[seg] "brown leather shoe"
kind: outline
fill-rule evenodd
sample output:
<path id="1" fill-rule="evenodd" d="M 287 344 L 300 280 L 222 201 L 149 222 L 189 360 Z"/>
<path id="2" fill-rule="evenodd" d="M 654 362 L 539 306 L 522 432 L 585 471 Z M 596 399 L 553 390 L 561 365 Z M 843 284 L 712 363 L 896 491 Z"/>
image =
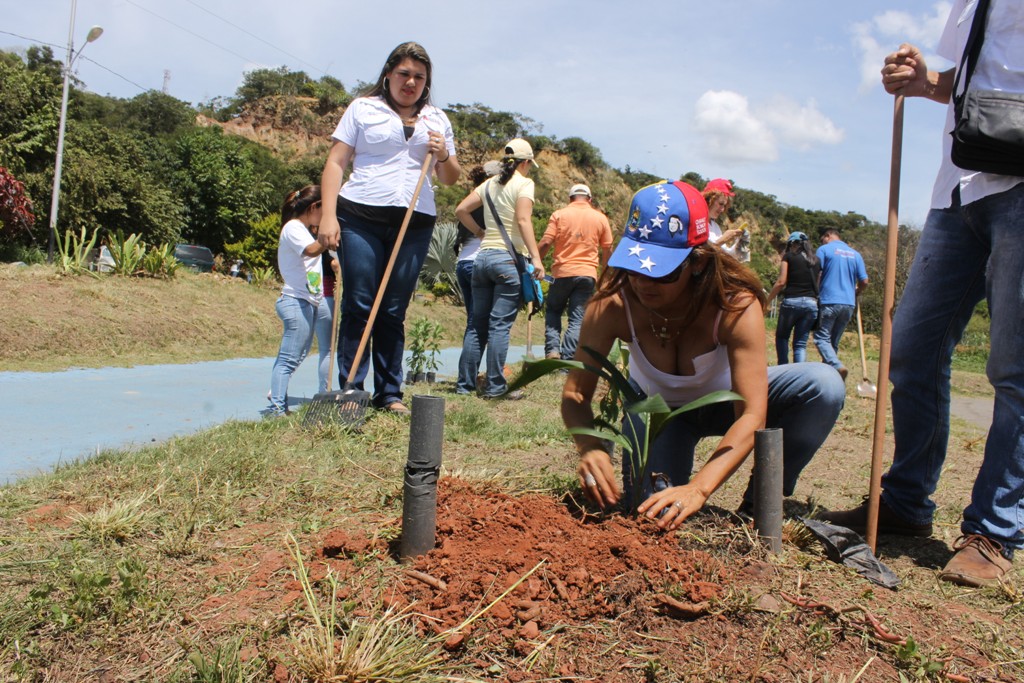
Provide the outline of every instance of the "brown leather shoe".
<path id="1" fill-rule="evenodd" d="M 916 524 L 907 521 L 893 512 L 884 501 L 879 501 L 878 530 L 879 534 L 919 537 L 929 537 L 932 533 L 932 523 Z M 866 498 L 861 505 L 850 510 L 825 512 L 817 514 L 817 518 L 835 525 L 848 528 L 859 534 L 864 535 L 866 531 L 868 512 L 868 503 Z"/>
<path id="2" fill-rule="evenodd" d="M 1001 554 L 1002 544 L 981 535 L 972 534 L 962 536 L 954 543 L 953 548 L 956 552 L 939 575 L 941 580 L 965 586 L 978 587 L 997 584 L 1012 567 L 1012 562 Z"/>

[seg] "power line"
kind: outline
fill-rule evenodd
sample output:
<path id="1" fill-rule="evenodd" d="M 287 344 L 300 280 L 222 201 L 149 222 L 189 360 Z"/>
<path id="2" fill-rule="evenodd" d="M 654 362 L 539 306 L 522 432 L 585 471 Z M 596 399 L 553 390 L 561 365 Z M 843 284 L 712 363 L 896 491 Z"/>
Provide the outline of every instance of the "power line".
<path id="1" fill-rule="evenodd" d="M 93 64 L 144 91 L 150 90 L 150 89 L 135 82 L 117 72 L 89 57 L 82 55 L 80 51 L 76 54 L 76 58 L 91 62 Z M 55 44 L 29 37 L 7 31 L 0 30 L 0 33 L 13 36 L 30 42 L 36 44 L 59 48 L 63 48 L 67 46 Z"/>
<path id="2" fill-rule="evenodd" d="M 124 0 L 129 4 L 148 13 L 161 20 L 195 37 L 246 62 L 253 63 L 257 61 L 249 58 L 219 44 L 187 28 L 140 5 L 132 0 Z"/>
<path id="3" fill-rule="evenodd" d="M 145 92 L 153 89 L 141 85 L 120 74 L 105 66 L 86 56 L 80 56 L 79 58 L 90 62 L 121 79 Z"/>
<path id="4" fill-rule="evenodd" d="M 193 0 L 186 0 L 191 4 L 210 15 L 255 39 L 291 58 L 317 71 L 323 75 L 327 75 L 326 71 L 315 65 L 314 65 L 266 40 L 229 20 L 216 14 Z"/>

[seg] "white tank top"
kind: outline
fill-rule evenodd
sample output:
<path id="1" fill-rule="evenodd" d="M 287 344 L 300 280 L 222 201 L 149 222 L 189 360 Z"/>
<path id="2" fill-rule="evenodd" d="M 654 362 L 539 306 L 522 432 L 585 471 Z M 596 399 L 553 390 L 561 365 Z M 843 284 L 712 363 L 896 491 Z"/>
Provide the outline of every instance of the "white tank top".
<path id="1" fill-rule="evenodd" d="M 732 389 L 731 370 L 726 346 L 720 344 L 718 338 L 718 329 L 722 314 L 721 309 L 717 314 L 713 330 L 713 338 L 716 348 L 693 359 L 695 373 L 691 376 L 677 375 L 664 372 L 654 367 L 645 357 L 636 334 L 631 314 L 628 298 L 623 292 L 622 296 L 626 310 L 632 339 L 628 344 L 630 352 L 629 369 L 630 376 L 647 396 L 661 395 L 669 406 L 675 408 L 696 400 L 714 391 Z"/>

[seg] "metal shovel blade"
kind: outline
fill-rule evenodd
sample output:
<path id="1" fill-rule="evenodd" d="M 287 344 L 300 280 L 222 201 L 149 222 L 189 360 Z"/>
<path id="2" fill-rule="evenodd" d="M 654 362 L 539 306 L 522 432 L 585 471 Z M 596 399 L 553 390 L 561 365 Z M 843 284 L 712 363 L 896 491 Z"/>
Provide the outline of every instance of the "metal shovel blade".
<path id="1" fill-rule="evenodd" d="M 365 421 L 367 408 L 369 404 L 370 396 L 369 392 L 356 389 L 345 389 L 338 391 L 319 393 L 314 396 L 305 414 L 303 421 L 303 426 L 308 428 L 334 424 L 350 428 L 357 428 Z"/>
<path id="2" fill-rule="evenodd" d="M 864 378 L 857 384 L 857 393 L 859 397 L 875 399 L 877 398 L 877 387 L 866 378 Z"/>

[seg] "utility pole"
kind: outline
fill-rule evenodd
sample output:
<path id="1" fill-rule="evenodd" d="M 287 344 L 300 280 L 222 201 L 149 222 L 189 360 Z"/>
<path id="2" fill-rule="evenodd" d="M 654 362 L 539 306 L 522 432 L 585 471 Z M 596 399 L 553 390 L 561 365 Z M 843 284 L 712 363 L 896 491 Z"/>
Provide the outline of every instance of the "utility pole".
<path id="1" fill-rule="evenodd" d="M 63 88 L 59 122 L 58 137 L 50 212 L 50 227 L 48 243 L 48 262 L 53 263 L 54 247 L 56 237 L 63 154 L 69 91 L 70 74 L 75 56 L 73 45 L 73 40 L 77 0 L 72 0 L 68 43 L 66 60 L 64 66 Z M 94 41 L 104 32 L 101 26 L 92 26 L 86 38 L 86 44 Z"/>
<path id="2" fill-rule="evenodd" d="M 167 95 L 169 90 L 169 84 L 171 77 L 171 73 L 169 69 L 165 69 L 164 72 L 163 85 L 162 90 L 163 94 Z"/>

